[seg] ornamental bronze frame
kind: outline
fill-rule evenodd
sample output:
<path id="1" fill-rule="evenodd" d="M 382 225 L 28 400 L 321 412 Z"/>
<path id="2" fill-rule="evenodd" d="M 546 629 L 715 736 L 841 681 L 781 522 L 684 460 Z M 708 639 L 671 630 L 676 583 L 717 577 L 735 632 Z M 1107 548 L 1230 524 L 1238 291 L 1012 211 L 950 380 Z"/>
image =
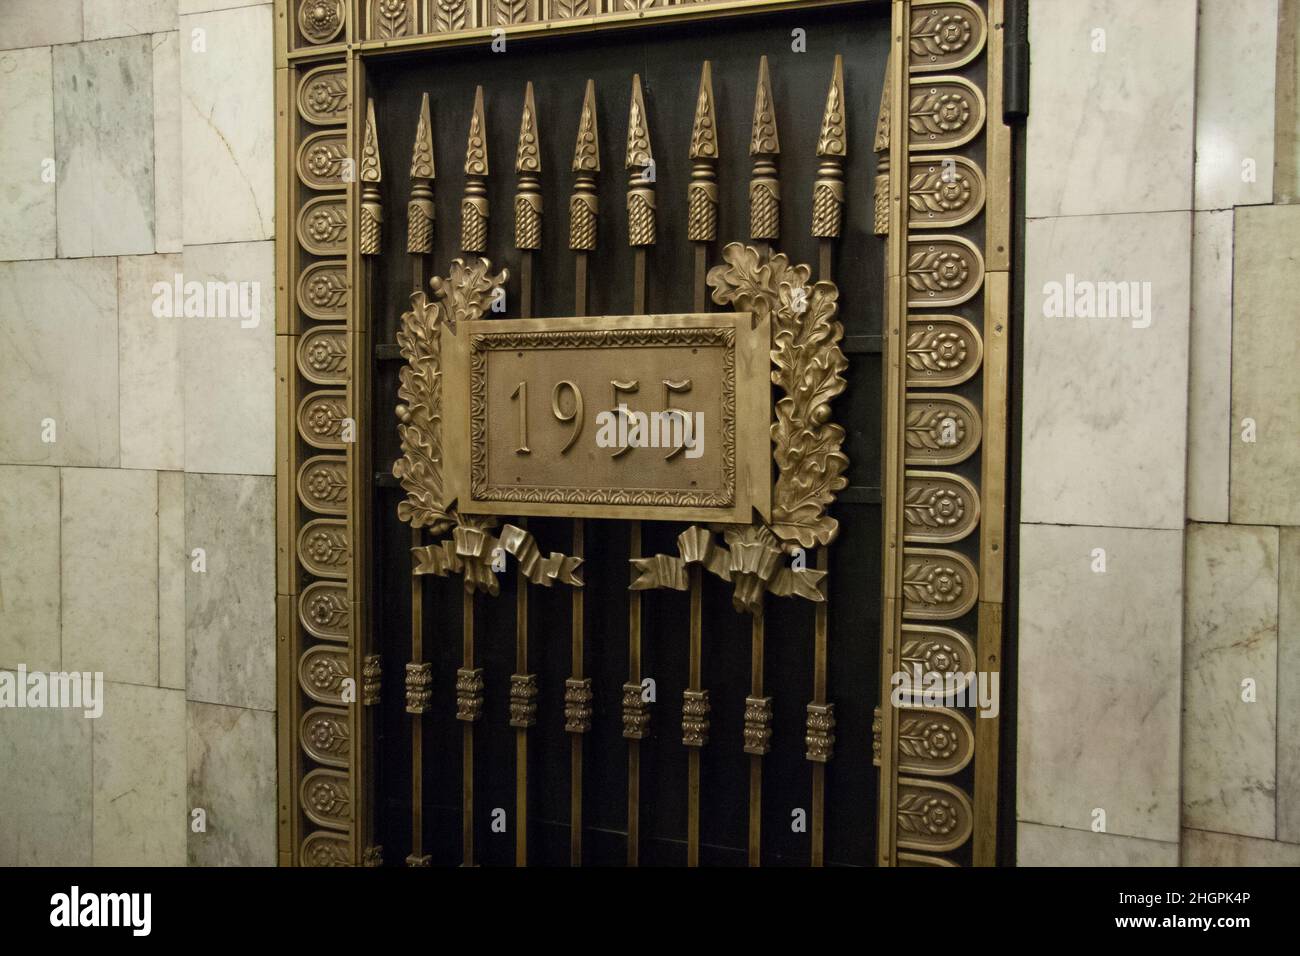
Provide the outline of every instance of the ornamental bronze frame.
<path id="1" fill-rule="evenodd" d="M 953 746 L 918 747 L 916 710 L 890 707 L 890 675 L 915 663 L 945 671 L 1001 670 L 1011 235 L 1011 131 L 1002 118 L 1003 0 L 875 0 L 892 4 L 892 49 L 877 126 L 876 232 L 885 237 L 884 574 L 881 696 L 874 726 L 880 779 L 878 862 L 882 865 L 956 865 L 945 855 L 970 840 L 976 866 L 996 862 L 999 720 L 932 708 L 923 715 Z M 282 865 L 379 865 L 384 850 L 374 844 L 373 707 L 385 687 L 370 625 L 369 506 L 373 469 L 364 435 L 387 422 L 370 408 L 370 261 L 382 243 L 381 167 L 367 95 L 367 62 L 389 54 L 484 42 L 499 30 L 514 38 L 845 4 L 843 0 L 276 0 L 277 208 L 277 600 L 279 859 Z M 678 566 L 639 559 L 641 578 L 661 572 L 673 581 L 638 581 L 633 587 L 666 586 L 692 589 L 692 680 L 683 705 L 683 741 L 690 750 L 692 786 L 698 790 L 700 745 L 708 739 L 708 692 L 698 687 L 698 582 L 702 568 L 718 572 L 713 541 L 684 533 Z M 817 800 L 834 739 L 833 705 L 825 699 L 825 602 L 817 604 L 815 700 L 808 707 L 808 755 L 814 770 L 813 864 L 821 863 Z M 761 210 L 778 196 L 775 135 L 766 146 L 756 116 L 751 234 L 759 245 L 726 250 L 733 280 L 751 254 L 773 264 Z M 827 277 L 843 191 L 842 157 L 822 148 L 813 234 L 823 239 L 821 276 Z M 704 265 L 708 241 L 707 198 L 716 193 L 708 150 L 692 143 L 693 184 L 706 208 L 688 235 Z M 577 161 L 570 248 L 584 250 L 583 211 L 595 225 L 594 165 Z M 761 695 L 761 671 L 746 707 L 745 750 L 758 762 L 765 751 L 771 700 Z M 580 772 L 579 734 L 590 721 L 590 687 L 578 667 L 565 693 Z M 431 693 L 415 636 L 406 678 L 407 709 L 418 721 Z M 469 758 L 481 689 L 471 663 L 458 680 Z M 511 723 L 526 734 L 536 681 L 524 673 L 512 678 Z M 623 719 L 631 769 L 644 723 L 636 693 L 626 694 Z M 418 150 L 411 169 L 411 212 L 429 207 L 433 169 L 421 167 Z M 628 199 L 653 215 L 653 187 L 633 166 Z M 983 295 L 983 328 L 939 310 Z M 968 222 L 983 209 L 984 246 L 941 232 Z M 983 450 L 979 485 L 944 469 L 971 456 Z M 982 374 L 982 408 L 946 390 Z M 632 671 L 625 689 L 639 687 L 639 604 L 633 604 Z M 521 148 L 519 218 L 526 223 L 533 197 Z M 979 528 L 977 563 L 945 547 Z M 945 624 L 978 606 L 975 640 Z M 466 194 L 463 248 L 481 252 L 470 228 L 476 197 Z M 979 56 L 988 58 L 984 90 L 960 74 Z M 738 302 L 737 285 L 710 277 L 716 302 Z M 973 791 L 940 780 L 974 761 Z M 984 134 L 985 168 L 957 150 Z M 501 532 L 522 559 L 527 532 L 508 526 Z M 698 792 L 691 808 L 691 862 L 698 854 Z M 737 606 L 762 608 L 763 584 L 740 598 Z M 733 553 L 767 543 L 728 533 Z M 629 813 L 629 863 L 636 863 L 636 814 Z M 762 614 L 754 615 L 755 656 L 761 662 Z M 409 251 L 420 250 L 419 216 L 413 214 Z M 466 803 L 467 862 L 472 860 L 471 804 Z M 575 559 L 564 559 L 554 577 L 572 579 Z M 426 283 L 420 256 L 414 256 L 415 285 Z M 413 608 L 417 632 L 421 617 L 417 576 Z M 807 545 L 828 545 L 831 535 L 812 534 Z M 751 804 L 751 863 L 758 860 Z M 301 249 L 320 260 L 300 268 Z M 833 80 L 826 114 L 839 102 Z M 416 846 L 407 863 L 427 862 Z M 413 550 L 425 541 L 415 524 Z"/>

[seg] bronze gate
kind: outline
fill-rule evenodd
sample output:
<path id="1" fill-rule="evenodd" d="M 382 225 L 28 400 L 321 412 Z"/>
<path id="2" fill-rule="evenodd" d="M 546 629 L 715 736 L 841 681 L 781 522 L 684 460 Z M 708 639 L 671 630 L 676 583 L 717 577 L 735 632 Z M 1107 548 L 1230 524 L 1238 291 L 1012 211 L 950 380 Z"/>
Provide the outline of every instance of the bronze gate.
<path id="1" fill-rule="evenodd" d="M 996 860 L 998 721 L 966 697 L 935 702 L 895 691 L 899 672 L 971 691 L 1000 669 L 1005 449 L 1010 137 L 1001 115 L 1001 1 L 757 2 L 628 0 L 291 0 L 279 9 L 279 602 L 281 859 L 284 864 L 988 864 Z"/>

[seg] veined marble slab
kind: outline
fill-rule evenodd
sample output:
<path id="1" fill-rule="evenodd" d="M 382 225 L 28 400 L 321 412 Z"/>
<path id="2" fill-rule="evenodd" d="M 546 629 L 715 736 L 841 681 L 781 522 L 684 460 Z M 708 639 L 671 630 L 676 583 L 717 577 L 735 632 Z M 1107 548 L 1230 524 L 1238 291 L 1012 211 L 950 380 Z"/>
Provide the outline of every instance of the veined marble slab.
<path id="1" fill-rule="evenodd" d="M 1183 666 L 1183 824 L 1190 827 L 1267 838 L 1275 836 L 1277 655 L 1278 645 L 1278 532 L 1275 528 L 1193 523 L 1187 530 L 1186 599 L 1186 633 Z"/>
<path id="2" fill-rule="evenodd" d="M 154 252 L 154 158 L 153 65 L 151 36 L 141 35 L 54 47 L 55 143 L 57 166 L 58 256 L 65 257 L 145 254 Z"/>
<path id="3" fill-rule="evenodd" d="M 113 258 L 0 263 L 0 409 L 0 461 L 15 463 L 115 467 L 119 464 L 118 370 L 116 262 Z"/>
<path id="4" fill-rule="evenodd" d="M 274 237 L 274 143 L 273 22 L 271 4 L 181 16 L 181 64 L 184 238 L 186 245 L 265 240 Z M 195 49 L 201 38 L 202 51 Z"/>
<path id="5" fill-rule="evenodd" d="M 1227 522 L 1229 514 L 1229 462 L 1233 432 L 1231 418 L 1232 283 L 1232 260 L 1233 213 L 1231 209 L 1217 212 L 1196 212 L 1193 217 L 1193 248 L 1191 324 L 1189 369 L 1187 515 L 1197 521 Z"/>
<path id="6" fill-rule="evenodd" d="M 154 289 L 158 282 L 170 286 L 184 267 L 181 254 L 122 257 L 118 262 L 118 301 L 121 456 L 121 467 L 180 471 L 184 468 L 185 435 L 184 398 L 181 358 L 183 317 L 154 308 L 157 300 Z"/>
<path id="7" fill-rule="evenodd" d="M 1278 788 L 1277 815 L 1277 837 L 1281 840 L 1300 844 L 1300 746 L 1295 743 L 1300 740 L 1300 528 L 1281 528 L 1280 533 L 1278 648 L 1277 778 Z"/>
<path id="8" fill-rule="evenodd" d="M 1063 827 L 1052 827 L 1021 821 L 1017 825 L 1017 867 L 1117 867 L 1178 866 L 1179 844 Z"/>
<path id="9" fill-rule="evenodd" d="M 60 506 L 59 470 L 55 468 L 0 465 L 0 576 L 0 668 L 15 669 L 22 663 L 30 670 L 59 670 L 60 560 L 59 550 Z"/>
<path id="10" fill-rule="evenodd" d="M 85 39 L 90 40 L 169 31 L 177 28 L 177 0 L 92 0 L 85 5 L 84 18 Z"/>
<path id="11" fill-rule="evenodd" d="M 0 708 L 0 767 L 7 768 L 0 776 L 0 866 L 89 866 L 92 861 L 92 764 L 91 749 L 92 721 L 84 717 L 81 710 Z M 22 772 L 12 772 L 9 768 L 22 768 Z"/>
<path id="12" fill-rule="evenodd" d="M 1183 865 L 1191 867 L 1300 867 L 1300 846 L 1279 842 L 1211 832 L 1188 828 L 1183 830 Z"/>
<path id="13" fill-rule="evenodd" d="M 205 809 L 209 825 L 204 833 L 188 832 L 188 861 L 190 865 L 248 866 L 274 866 L 277 858 L 277 818 L 275 714 L 268 712 L 189 701 L 187 705 L 188 753 L 188 807 Z"/>
<path id="14" fill-rule="evenodd" d="M 53 258 L 56 250 L 56 200 L 52 55 L 49 46 L 0 52 L 0 162 L 7 173 L 0 185 L 0 260 Z M 3 13 L 0 13 L 0 37 L 4 37 Z"/>
<path id="15" fill-rule="evenodd" d="M 154 162 L 155 221 L 155 247 L 158 252 L 181 252 L 183 247 L 182 146 L 179 34 L 173 31 L 153 34 Z"/>
<path id="16" fill-rule="evenodd" d="M 1103 811 L 1105 832 L 1175 844 L 1179 838 L 1183 532 L 1021 524 L 1018 701 L 1017 814 L 1023 821 L 1090 830 Z"/>
<path id="17" fill-rule="evenodd" d="M 79 42 L 83 37 L 83 0 L 5 0 L 0 6 L 0 48 L 24 48 Z"/>
<path id="18" fill-rule="evenodd" d="M 1033 60 L 1027 137 L 1026 214 L 1029 218 L 1191 209 L 1192 199 L 1197 14 L 1197 0 L 1070 0 L 1030 6 L 1029 29 Z"/>

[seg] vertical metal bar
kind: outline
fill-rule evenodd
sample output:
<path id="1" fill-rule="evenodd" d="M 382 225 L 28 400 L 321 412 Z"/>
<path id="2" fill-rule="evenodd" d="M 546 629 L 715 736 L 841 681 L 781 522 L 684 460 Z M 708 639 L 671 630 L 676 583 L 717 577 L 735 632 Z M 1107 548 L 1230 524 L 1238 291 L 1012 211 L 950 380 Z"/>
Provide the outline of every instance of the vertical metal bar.
<path id="1" fill-rule="evenodd" d="M 755 868 L 761 864 L 761 821 L 763 756 L 759 752 L 750 755 L 748 841 L 748 865 Z M 751 619 L 751 698 L 763 699 L 765 655 L 765 619 L 761 602 Z"/>
<path id="2" fill-rule="evenodd" d="M 575 253 L 575 314 L 581 316 L 587 313 L 589 255 L 596 249 L 598 198 L 596 176 L 600 169 L 598 130 L 594 82 L 589 79 L 586 83 L 572 167 L 575 177 L 573 193 L 570 200 L 570 247 Z M 585 722 L 573 721 L 570 740 L 570 865 L 579 867 L 582 863 L 583 769 Z M 585 588 L 574 588 L 572 593 L 571 634 L 571 684 L 577 689 L 587 686 L 584 675 L 585 637 Z M 585 521 L 575 518 L 573 525 L 573 556 L 585 558 Z"/>
<path id="3" fill-rule="evenodd" d="M 882 626 L 880 799 L 878 806 L 878 863 L 883 866 L 896 866 L 897 744 L 897 710 L 888 704 L 891 689 L 890 676 L 898 669 L 901 616 L 901 569 L 903 554 L 902 498 L 903 484 L 902 424 L 904 376 L 902 331 L 906 320 L 905 259 L 907 236 L 906 201 L 908 158 L 907 98 L 910 9 L 909 0 L 893 0 L 891 24 L 891 50 L 886 80 L 889 109 L 887 120 L 890 176 L 888 191 L 888 234 L 886 260 L 886 293 L 884 338 L 886 345 L 885 388 L 885 447 L 883 473 L 883 565 L 884 574 Z"/>
<path id="4" fill-rule="evenodd" d="M 646 311 L 647 248 L 655 243 L 656 223 L 653 179 L 646 174 L 653 165 L 652 149 L 640 75 L 635 73 L 630 103 L 625 168 L 630 172 L 627 195 L 629 245 L 634 248 L 633 312 L 640 315 Z M 628 739 L 628 864 L 633 867 L 639 863 L 640 761 L 640 740 Z M 642 608 L 640 591 L 629 590 L 629 683 L 639 684 L 641 680 L 641 654 Z M 640 558 L 642 549 L 642 527 L 640 521 L 630 521 L 629 526 L 629 558 Z M 630 580 L 636 573 L 629 563 Z"/>

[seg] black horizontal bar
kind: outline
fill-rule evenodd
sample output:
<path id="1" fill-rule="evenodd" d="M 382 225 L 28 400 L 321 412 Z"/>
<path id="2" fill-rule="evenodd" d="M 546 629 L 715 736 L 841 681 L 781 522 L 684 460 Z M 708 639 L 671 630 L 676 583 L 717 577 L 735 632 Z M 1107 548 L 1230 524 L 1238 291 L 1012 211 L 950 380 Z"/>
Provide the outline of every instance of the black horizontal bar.
<path id="1" fill-rule="evenodd" d="M 881 488 L 874 486 L 850 485 L 837 495 L 837 503 L 860 505 L 878 505 L 882 503 Z"/>
<path id="2" fill-rule="evenodd" d="M 883 351 L 883 340 L 880 334 L 855 334 L 853 335 L 845 335 L 843 339 L 843 351 L 847 354 L 877 354 Z"/>

